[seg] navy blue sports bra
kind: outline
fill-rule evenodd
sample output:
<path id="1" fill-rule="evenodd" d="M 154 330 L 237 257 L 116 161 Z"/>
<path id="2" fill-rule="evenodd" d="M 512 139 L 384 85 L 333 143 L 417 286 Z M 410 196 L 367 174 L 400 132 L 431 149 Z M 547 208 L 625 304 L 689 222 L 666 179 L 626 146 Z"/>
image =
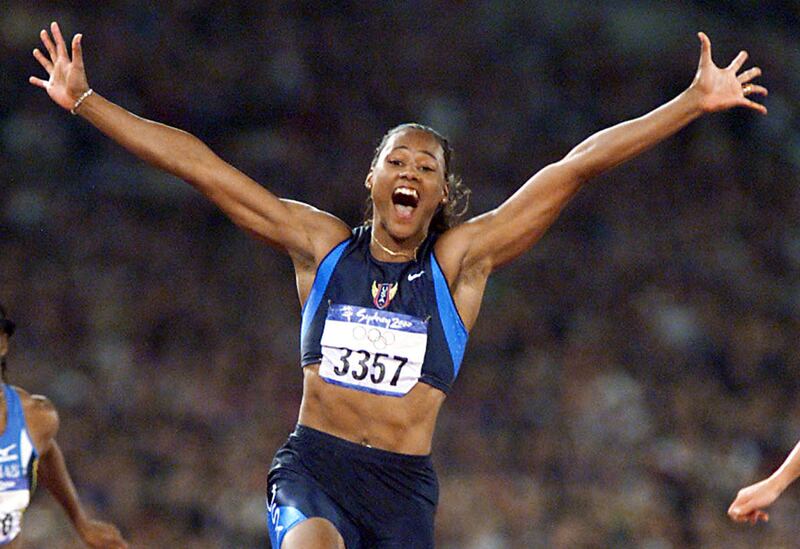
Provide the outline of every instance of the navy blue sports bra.
<path id="1" fill-rule="evenodd" d="M 402 397 L 419 380 L 447 393 L 458 373 L 468 337 L 467 331 L 456 309 L 446 280 L 433 253 L 436 234 L 429 235 L 420 247 L 417 261 L 394 263 L 376 260 L 370 252 L 371 226 L 361 226 L 354 229 L 351 237 L 334 248 L 319 265 L 313 285 L 302 311 L 301 346 L 301 366 L 320 363 L 320 374 L 327 382 L 377 394 Z"/>

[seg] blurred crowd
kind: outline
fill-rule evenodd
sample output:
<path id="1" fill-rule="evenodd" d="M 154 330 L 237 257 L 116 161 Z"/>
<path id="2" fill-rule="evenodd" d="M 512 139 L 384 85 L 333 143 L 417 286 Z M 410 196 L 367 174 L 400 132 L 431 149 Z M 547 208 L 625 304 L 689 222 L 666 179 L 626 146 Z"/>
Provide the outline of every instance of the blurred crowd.
<path id="1" fill-rule="evenodd" d="M 68 38 L 81 31 L 91 86 L 135 113 L 192 131 L 229 161 L 281 196 L 309 202 L 358 225 L 366 198 L 363 183 L 375 147 L 386 128 L 411 120 L 430 124 L 452 138 L 456 167 L 473 191 L 471 213 L 494 208 L 537 170 L 564 155 L 585 136 L 665 102 L 690 84 L 700 50 L 695 31 L 709 33 L 716 63 L 727 64 L 742 47 L 764 71 L 769 117 L 740 110 L 706 117 L 640 158 L 603 176 L 584 189 L 535 249 L 493 276 L 458 379 L 439 420 L 433 451 L 442 489 L 436 532 L 441 549 L 572 548 L 794 547 L 800 536 L 800 496 L 792 489 L 774 506 L 770 523 L 753 528 L 731 523 L 724 514 L 737 489 L 772 472 L 800 435 L 800 195 L 795 188 L 800 170 L 800 48 L 798 7 L 778 1 L 438 1 L 366 2 L 52 1 L 3 0 L 0 17 L 0 299 L 19 326 L 9 357 L 10 380 L 55 402 L 62 419 L 58 438 L 83 500 L 94 514 L 118 524 L 135 547 L 200 549 L 266 547 L 265 484 L 271 457 L 292 429 L 300 402 L 299 309 L 289 260 L 242 233 L 187 185 L 142 165 L 84 122 L 53 105 L 26 77 L 44 73 L 31 55 L 40 29 L 57 19 Z M 64 549 L 80 546 L 61 510 L 40 493 L 25 518 L 26 548 Z"/>

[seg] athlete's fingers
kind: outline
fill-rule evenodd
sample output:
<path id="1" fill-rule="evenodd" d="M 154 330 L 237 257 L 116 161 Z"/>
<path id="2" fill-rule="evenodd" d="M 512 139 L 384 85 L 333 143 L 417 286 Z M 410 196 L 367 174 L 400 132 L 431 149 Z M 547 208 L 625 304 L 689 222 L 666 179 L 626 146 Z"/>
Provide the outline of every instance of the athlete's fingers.
<path id="1" fill-rule="evenodd" d="M 758 524 L 759 520 L 763 520 L 764 522 L 768 522 L 768 514 L 760 510 L 757 510 L 750 514 L 749 520 L 751 525 Z"/>
<path id="2" fill-rule="evenodd" d="M 742 506 L 738 506 L 734 507 L 733 505 L 729 508 L 728 513 L 729 517 L 736 522 L 741 522 L 739 523 L 747 522 L 754 526 L 760 519 L 766 522 L 769 520 L 769 514 L 760 509 L 756 509 L 746 512 Z"/>
<path id="3" fill-rule="evenodd" d="M 737 76 L 737 80 L 741 83 L 745 83 L 761 75 L 762 71 L 759 67 L 753 67 L 744 71 Z"/>
<path id="4" fill-rule="evenodd" d="M 29 78 L 29 83 L 41 88 L 46 89 L 47 85 L 47 81 L 45 81 L 39 78 L 32 76 L 30 77 Z"/>
<path id="5" fill-rule="evenodd" d="M 739 70 L 746 60 L 749 54 L 746 51 L 742 50 L 731 62 L 727 68 L 729 70 L 736 72 Z"/>
<path id="6" fill-rule="evenodd" d="M 58 23 L 54 21 L 51 24 L 51 30 L 56 46 L 56 51 L 58 55 L 67 57 L 66 45 L 62 34 L 61 33 Z"/>
<path id="7" fill-rule="evenodd" d="M 33 49 L 33 55 L 35 58 L 46 71 L 48 75 L 52 74 L 53 69 L 53 65 L 51 61 L 38 49 Z"/>
<path id="8" fill-rule="evenodd" d="M 701 50 L 700 63 L 712 63 L 711 50 L 711 45 L 710 40 L 706 34 L 702 31 L 697 33 L 700 40 L 701 46 Z"/>
<path id="9" fill-rule="evenodd" d="M 74 65 L 78 68 L 83 69 L 82 49 L 81 44 L 82 38 L 82 34 L 77 34 L 73 37 L 72 44 L 72 61 Z"/>
<path id="10" fill-rule="evenodd" d="M 764 87 L 756 84 L 752 84 L 748 83 L 743 88 L 743 92 L 745 96 L 747 96 L 755 94 L 764 96 L 768 96 L 768 90 Z"/>
<path id="11" fill-rule="evenodd" d="M 745 508 L 745 503 L 738 503 L 734 502 L 728 509 L 728 514 L 730 518 L 738 522 L 742 522 L 747 520 L 752 511 L 747 511 Z"/>
<path id="12" fill-rule="evenodd" d="M 740 513 L 729 513 L 730 518 L 736 522 L 743 522 L 747 520 L 747 515 L 744 515 Z"/>
<path id="13" fill-rule="evenodd" d="M 56 49 L 53 43 L 47 30 L 43 29 L 40 32 L 40 38 L 43 44 L 47 50 L 50 57 L 51 61 L 56 61 Z"/>
<path id="14" fill-rule="evenodd" d="M 767 108 L 763 105 L 745 98 L 744 101 L 743 106 L 757 111 L 762 114 L 766 115 L 768 112 Z"/>

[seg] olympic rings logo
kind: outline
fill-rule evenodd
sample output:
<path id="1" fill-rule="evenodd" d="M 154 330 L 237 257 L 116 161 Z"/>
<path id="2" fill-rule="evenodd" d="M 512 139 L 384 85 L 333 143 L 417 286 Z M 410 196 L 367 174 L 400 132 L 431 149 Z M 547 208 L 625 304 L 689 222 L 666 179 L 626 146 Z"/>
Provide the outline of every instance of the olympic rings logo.
<path id="1" fill-rule="evenodd" d="M 396 340 L 395 334 L 389 331 L 385 332 L 375 327 L 366 328 L 363 326 L 358 325 L 353 328 L 352 333 L 354 340 L 366 340 L 370 342 L 375 349 L 382 350 L 394 344 Z"/>

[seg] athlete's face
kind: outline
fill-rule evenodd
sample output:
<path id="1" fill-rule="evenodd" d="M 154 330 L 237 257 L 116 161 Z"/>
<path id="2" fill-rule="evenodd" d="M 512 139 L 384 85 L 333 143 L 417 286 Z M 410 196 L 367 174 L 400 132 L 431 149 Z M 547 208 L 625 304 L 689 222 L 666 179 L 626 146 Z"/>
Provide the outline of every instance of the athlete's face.
<path id="1" fill-rule="evenodd" d="M 370 190 L 373 203 L 373 227 L 380 227 L 396 240 L 400 240 L 426 233 L 436 211 L 447 199 L 447 188 L 444 175 L 445 163 L 443 150 L 436 138 L 427 132 L 415 129 L 407 129 L 394 134 L 388 139 L 375 164 L 367 176 L 366 185 Z"/>

